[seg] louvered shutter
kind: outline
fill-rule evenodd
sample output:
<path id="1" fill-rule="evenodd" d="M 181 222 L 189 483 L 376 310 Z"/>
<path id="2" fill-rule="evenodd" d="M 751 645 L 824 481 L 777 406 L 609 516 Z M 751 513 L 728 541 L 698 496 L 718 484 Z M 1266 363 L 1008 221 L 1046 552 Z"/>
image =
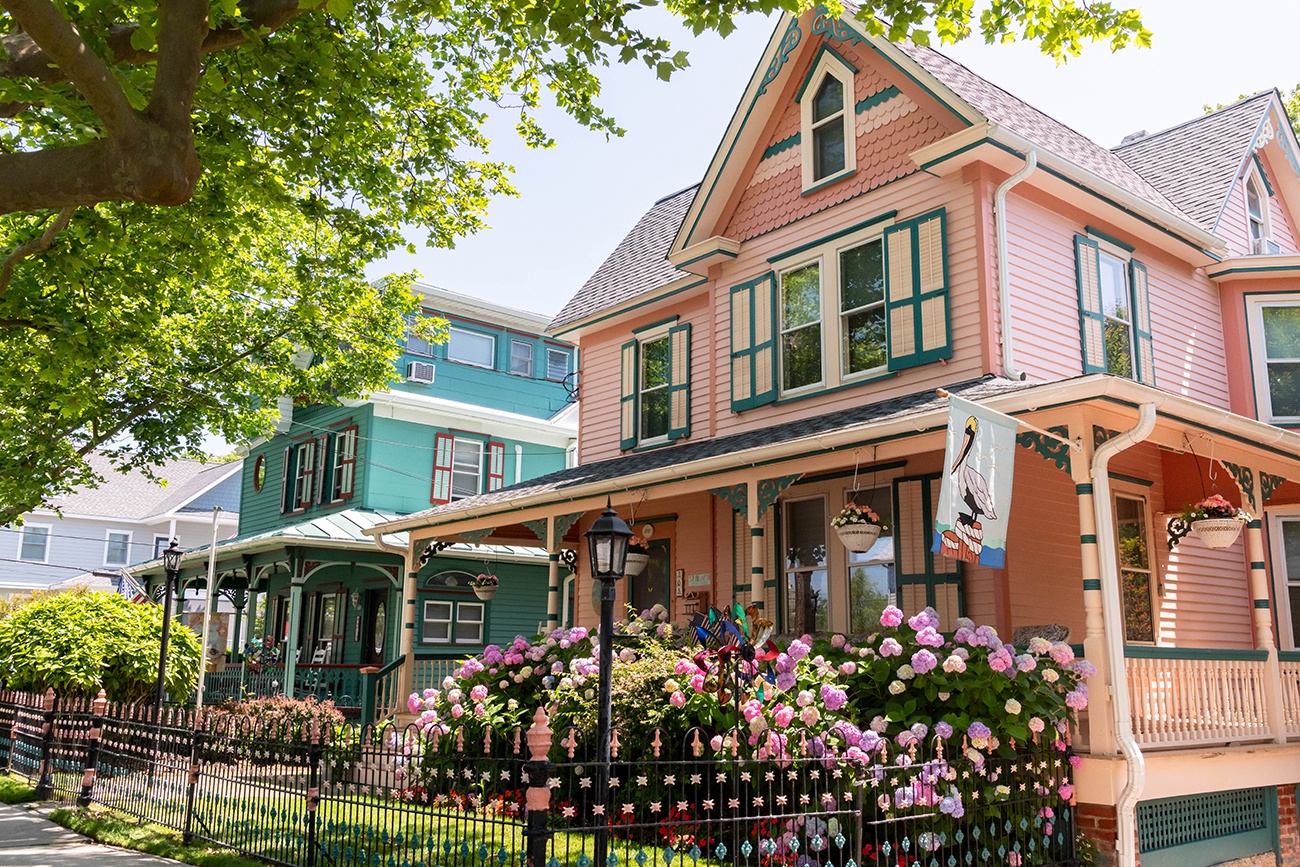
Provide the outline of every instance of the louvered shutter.
<path id="1" fill-rule="evenodd" d="M 500 442 L 488 442 L 488 490 L 492 491 L 502 488 L 504 483 L 505 444 Z"/>
<path id="2" fill-rule="evenodd" d="M 899 479 L 894 486 L 895 564 L 898 592 L 897 606 L 910 615 L 928 606 L 934 608 L 941 618 L 941 631 L 953 631 L 956 618 L 962 615 L 961 562 L 933 554 L 934 516 L 938 502 L 941 479 L 937 474 L 928 477 Z"/>
<path id="3" fill-rule="evenodd" d="M 1100 281 L 1100 253 L 1098 243 L 1082 235 L 1075 235 L 1076 279 L 1079 301 L 1083 371 L 1085 374 L 1106 372 L 1105 333 Z"/>
<path id="4" fill-rule="evenodd" d="M 886 228 L 884 235 L 888 348 L 888 368 L 894 371 L 952 357 L 948 284 L 946 269 L 946 217 L 944 209 Z"/>
<path id="5" fill-rule="evenodd" d="M 315 474 L 315 503 L 319 505 L 329 500 L 325 495 L 326 482 L 329 477 L 327 472 L 328 468 L 329 446 L 331 439 L 330 434 L 323 434 L 317 439 L 315 450 L 317 456 Z"/>
<path id="6" fill-rule="evenodd" d="M 1129 264 L 1133 322 L 1136 354 L 1136 379 L 1140 382 L 1152 386 L 1156 384 L 1155 380 L 1153 346 L 1149 299 L 1148 275 L 1147 268 L 1138 260 L 1131 260 Z"/>
<path id="7" fill-rule="evenodd" d="M 637 392 L 639 377 L 638 365 L 639 345 L 636 339 L 623 344 L 621 351 L 620 404 L 620 449 L 632 449 L 637 443 Z"/>
<path id="8" fill-rule="evenodd" d="M 293 452 L 293 446 L 285 446 L 284 451 L 282 469 L 281 496 L 281 515 L 292 510 L 293 489 L 291 483 L 292 476 L 291 471 Z"/>
<path id="9" fill-rule="evenodd" d="M 301 483 L 301 489 L 297 498 L 297 509 L 307 509 L 312 503 L 312 485 L 315 479 L 316 468 L 315 451 L 315 440 L 299 447 L 300 463 L 296 473 L 296 481 Z"/>
<path id="10" fill-rule="evenodd" d="M 732 410 L 737 412 L 773 402 L 776 396 L 776 351 L 775 334 L 776 312 L 776 287 L 774 275 L 768 274 L 753 281 L 733 287 L 730 294 L 731 334 L 731 382 Z"/>
<path id="11" fill-rule="evenodd" d="M 450 502 L 451 498 L 452 467 L 454 444 L 454 437 L 449 434 L 439 433 L 435 435 L 434 462 L 431 495 L 431 503 L 438 504 Z"/>
<path id="12" fill-rule="evenodd" d="M 670 361 L 669 380 L 670 419 L 668 437 L 670 441 L 688 437 L 690 432 L 690 357 L 691 325 L 687 323 L 672 327 L 669 331 Z"/>

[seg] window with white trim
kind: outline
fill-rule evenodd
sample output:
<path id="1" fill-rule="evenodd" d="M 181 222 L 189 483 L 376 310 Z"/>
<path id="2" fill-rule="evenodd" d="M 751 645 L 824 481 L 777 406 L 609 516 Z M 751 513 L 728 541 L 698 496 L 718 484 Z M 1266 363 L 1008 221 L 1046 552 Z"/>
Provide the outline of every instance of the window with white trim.
<path id="1" fill-rule="evenodd" d="M 1271 524 L 1271 541 L 1274 555 L 1272 561 L 1279 630 L 1278 643 L 1281 648 L 1294 650 L 1300 647 L 1300 513 L 1291 506 L 1289 515 L 1270 512 Z"/>
<path id="2" fill-rule="evenodd" d="M 482 492 L 483 463 L 484 459 L 484 443 L 478 440 L 459 437 L 455 437 L 452 456 L 451 479 L 451 499 L 455 500 L 477 495 Z"/>
<path id="3" fill-rule="evenodd" d="M 1247 299 L 1247 319 L 1257 411 L 1260 420 L 1280 424 L 1300 424 L 1300 296 L 1273 296 Z"/>
<path id="4" fill-rule="evenodd" d="M 885 283 L 882 241 L 877 239 L 839 251 L 839 288 L 841 371 L 844 377 L 883 370 L 887 362 L 887 349 L 885 303 Z"/>
<path id="5" fill-rule="evenodd" d="M 779 273 L 781 305 L 780 356 L 781 360 L 781 391 L 785 393 L 820 385 L 824 379 L 822 359 L 822 301 L 821 260 Z"/>
<path id="6" fill-rule="evenodd" d="M 1151 555 L 1148 505 L 1145 498 L 1116 492 L 1114 501 L 1118 565 L 1120 573 L 1121 595 L 1125 642 L 1151 644 L 1157 641 L 1157 620 L 1155 610 L 1156 582 L 1157 578 Z"/>
<path id="7" fill-rule="evenodd" d="M 495 338 L 490 335 L 451 326 L 449 333 L 447 356 L 449 360 L 470 365 L 487 368 L 495 368 Z"/>
<path id="8" fill-rule="evenodd" d="M 48 561 L 49 544 L 51 532 L 51 525 L 37 525 L 28 523 L 22 526 L 19 547 L 19 559 L 31 562 L 44 563 Z"/>
<path id="9" fill-rule="evenodd" d="M 801 111 L 801 129 L 800 142 L 803 160 L 803 189 L 807 190 L 852 174 L 856 167 L 854 68 L 832 50 L 826 49 L 821 52 L 807 79 L 799 96 Z"/>
<path id="10" fill-rule="evenodd" d="M 548 347 L 546 351 L 547 363 L 547 370 L 546 379 L 553 381 L 564 381 L 569 374 L 570 356 L 568 352 L 562 349 Z"/>
<path id="11" fill-rule="evenodd" d="M 160 559 L 163 553 L 170 545 L 170 538 L 165 535 L 155 535 L 153 538 L 153 548 L 152 559 Z"/>
<path id="12" fill-rule="evenodd" d="M 406 352 L 410 354 L 428 357 L 432 356 L 432 347 L 430 341 L 413 333 L 410 328 L 417 320 L 416 316 L 412 315 L 405 318 L 408 326 L 405 336 Z"/>
<path id="13" fill-rule="evenodd" d="M 336 432 L 333 438 L 333 457 L 331 487 L 332 503 L 351 498 L 354 494 L 358 427 L 353 425 Z"/>
<path id="14" fill-rule="evenodd" d="M 830 628 L 830 604 L 828 579 L 826 534 L 828 526 L 825 497 L 788 501 L 783 507 L 785 552 L 783 557 L 785 613 L 784 630 L 796 634 L 827 632 Z"/>
<path id="15" fill-rule="evenodd" d="M 1101 250 L 1099 255 L 1100 263 L 1099 273 L 1104 324 L 1106 364 L 1107 372 L 1124 377 L 1132 377 L 1134 351 L 1130 293 L 1126 263 L 1118 257 L 1105 250 Z"/>
<path id="16" fill-rule="evenodd" d="M 690 323 L 678 324 L 674 321 L 648 328 L 623 345 L 621 354 L 620 417 L 620 448 L 628 449 L 643 445 L 657 445 L 689 436 L 690 416 Z"/>
<path id="17" fill-rule="evenodd" d="M 1146 266 L 1131 255 L 1132 248 L 1092 234 L 1075 236 L 1076 278 L 1080 315 L 1081 347 L 1084 373 L 1105 373 L 1134 379 L 1148 385 L 1155 385 L 1153 340 L 1149 298 L 1148 273 Z"/>
<path id="18" fill-rule="evenodd" d="M 533 377 L 534 346 L 531 342 L 515 339 L 511 339 L 511 363 L 510 372 L 516 375 Z"/>
<path id="19" fill-rule="evenodd" d="M 1245 178 L 1245 193 L 1248 236 L 1250 240 L 1250 253 L 1255 254 L 1263 254 L 1268 252 L 1267 243 L 1270 236 L 1269 225 L 1269 208 L 1268 199 L 1256 169 L 1252 166 L 1248 171 Z"/>
<path id="20" fill-rule="evenodd" d="M 315 480 L 316 467 L 315 463 L 316 453 L 316 443 L 314 439 L 294 447 L 294 470 L 293 495 L 290 511 L 296 511 L 306 509 L 312 504 L 313 484 Z"/>
<path id="21" fill-rule="evenodd" d="M 479 644 L 483 642 L 485 619 L 485 603 L 448 600 L 426 600 L 424 606 L 422 632 L 422 644 Z"/>
<path id="22" fill-rule="evenodd" d="M 670 347 L 668 334 L 661 337 L 641 342 L 640 348 L 639 404 L 640 410 L 639 426 L 641 442 L 653 442 L 667 439 L 669 423 L 669 379 Z"/>
<path id="23" fill-rule="evenodd" d="M 131 531 L 108 530 L 106 536 L 106 541 L 104 561 L 104 566 L 126 566 L 131 562 L 130 551 L 132 535 Z"/>

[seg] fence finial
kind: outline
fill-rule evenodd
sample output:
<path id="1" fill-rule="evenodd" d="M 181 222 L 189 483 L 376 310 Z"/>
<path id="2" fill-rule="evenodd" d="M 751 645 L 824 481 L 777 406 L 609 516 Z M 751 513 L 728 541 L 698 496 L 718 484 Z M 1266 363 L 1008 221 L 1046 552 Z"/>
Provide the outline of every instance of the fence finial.
<path id="1" fill-rule="evenodd" d="M 527 733 L 527 739 L 530 755 L 532 761 L 544 761 L 549 754 L 552 744 L 553 733 L 549 725 L 549 718 L 544 707 L 539 706 L 534 715 L 534 720 Z"/>
<path id="2" fill-rule="evenodd" d="M 101 689 L 94 701 L 92 707 L 92 711 L 94 715 L 103 716 L 106 710 L 108 702 L 105 689 Z"/>
<path id="3" fill-rule="evenodd" d="M 55 692 L 51 686 L 44 694 L 43 709 L 48 712 L 54 710 L 56 700 L 55 696 Z"/>

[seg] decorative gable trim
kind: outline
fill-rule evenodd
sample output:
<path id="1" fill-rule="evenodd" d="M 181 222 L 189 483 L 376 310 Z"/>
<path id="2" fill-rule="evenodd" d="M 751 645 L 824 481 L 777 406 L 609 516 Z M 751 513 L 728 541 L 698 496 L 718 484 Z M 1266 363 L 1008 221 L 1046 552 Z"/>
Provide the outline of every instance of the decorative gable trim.
<path id="1" fill-rule="evenodd" d="M 802 102 L 804 96 L 817 71 L 825 56 L 829 55 L 843 67 L 854 74 L 858 72 L 857 68 L 827 44 L 822 44 L 819 48 L 799 89 L 794 98 L 794 102 Z"/>

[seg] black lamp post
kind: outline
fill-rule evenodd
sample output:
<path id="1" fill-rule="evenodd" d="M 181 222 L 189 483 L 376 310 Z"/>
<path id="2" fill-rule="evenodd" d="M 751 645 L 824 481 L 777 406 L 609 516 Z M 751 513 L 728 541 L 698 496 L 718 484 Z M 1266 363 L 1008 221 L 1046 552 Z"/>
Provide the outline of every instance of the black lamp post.
<path id="1" fill-rule="evenodd" d="M 183 551 L 173 537 L 169 547 L 162 552 L 162 557 L 165 576 L 164 585 L 163 619 L 161 636 L 156 703 L 158 716 L 160 720 L 166 693 L 165 682 L 171 615 L 173 586 L 178 578 Z"/>
<path id="2" fill-rule="evenodd" d="M 599 678 L 598 697 L 598 748 L 597 787 L 598 797 L 609 798 L 609 785 L 611 754 L 610 739 L 612 701 L 613 613 L 615 594 L 614 582 L 623 577 L 630 538 L 633 534 L 629 527 L 617 514 L 608 498 L 606 509 L 585 534 L 589 544 L 591 569 L 595 580 L 601 581 Z M 594 845 L 595 852 L 594 867 L 607 867 L 608 845 L 608 827 L 603 823 L 596 829 Z"/>

